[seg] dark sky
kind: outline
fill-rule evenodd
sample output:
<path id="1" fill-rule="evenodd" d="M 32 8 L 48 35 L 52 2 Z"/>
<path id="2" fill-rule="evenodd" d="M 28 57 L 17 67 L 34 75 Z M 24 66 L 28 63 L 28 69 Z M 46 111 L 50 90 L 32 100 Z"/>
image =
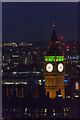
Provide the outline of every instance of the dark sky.
<path id="1" fill-rule="evenodd" d="M 78 34 L 77 28 L 78 30 L 77 23 L 78 17 L 77 12 L 77 3 L 63 2 L 65 3 L 53 2 L 37 2 L 39 3 L 33 2 L 17 2 L 5 2 L 7 3 L 2 3 L 2 19 L 3 25 L 2 23 L 3 42 L 20 42 L 25 41 L 23 42 L 38 41 L 49 41 L 52 33 L 52 25 L 55 20 L 56 26 L 56 31 L 58 38 L 61 34 L 62 35 L 64 36 L 64 40 L 72 40 L 77 41 L 77 32 Z"/>

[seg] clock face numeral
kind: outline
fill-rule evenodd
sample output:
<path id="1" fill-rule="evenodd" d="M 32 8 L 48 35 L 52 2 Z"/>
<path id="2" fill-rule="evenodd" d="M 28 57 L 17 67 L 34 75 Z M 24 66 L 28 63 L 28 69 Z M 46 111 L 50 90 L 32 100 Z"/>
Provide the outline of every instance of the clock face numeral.
<path id="1" fill-rule="evenodd" d="M 64 68 L 62 63 L 59 63 L 58 66 L 58 71 L 61 72 L 62 72 Z"/>
<path id="2" fill-rule="evenodd" d="M 49 72 L 52 72 L 53 70 L 53 65 L 50 63 L 49 62 L 46 66 L 46 70 Z"/>

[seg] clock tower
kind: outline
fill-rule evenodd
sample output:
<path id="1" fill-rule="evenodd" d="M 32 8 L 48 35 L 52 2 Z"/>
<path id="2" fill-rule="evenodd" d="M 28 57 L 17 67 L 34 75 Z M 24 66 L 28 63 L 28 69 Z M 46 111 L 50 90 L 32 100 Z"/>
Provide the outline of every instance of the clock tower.
<path id="1" fill-rule="evenodd" d="M 53 28 L 53 33 L 50 41 L 49 42 L 49 48 L 45 57 L 44 58 L 44 72 L 45 84 L 46 96 L 47 94 L 50 98 L 55 99 L 53 98 L 57 97 L 57 94 L 63 97 L 64 99 L 65 97 L 65 87 L 64 83 L 65 73 L 65 68 L 64 57 L 61 52 L 60 49 L 60 43 L 56 35 L 55 28 Z"/>

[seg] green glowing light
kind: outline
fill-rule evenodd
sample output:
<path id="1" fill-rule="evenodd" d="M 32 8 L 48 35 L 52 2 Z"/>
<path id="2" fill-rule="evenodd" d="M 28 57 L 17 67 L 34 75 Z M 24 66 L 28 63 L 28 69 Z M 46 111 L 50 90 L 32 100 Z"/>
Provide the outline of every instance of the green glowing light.
<path id="1" fill-rule="evenodd" d="M 60 61 L 64 61 L 64 56 L 45 56 L 44 60 L 47 62 Z"/>

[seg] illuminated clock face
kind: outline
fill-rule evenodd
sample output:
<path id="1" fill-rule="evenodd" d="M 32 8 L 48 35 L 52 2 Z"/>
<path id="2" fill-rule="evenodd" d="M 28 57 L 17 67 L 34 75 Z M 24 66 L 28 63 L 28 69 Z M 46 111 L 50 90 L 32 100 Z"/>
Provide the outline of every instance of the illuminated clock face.
<path id="1" fill-rule="evenodd" d="M 49 72 L 52 72 L 53 70 L 53 65 L 50 63 L 49 62 L 46 66 L 46 70 Z"/>
<path id="2" fill-rule="evenodd" d="M 58 65 L 58 71 L 61 72 L 63 71 L 63 65 L 64 64 L 60 63 Z"/>

